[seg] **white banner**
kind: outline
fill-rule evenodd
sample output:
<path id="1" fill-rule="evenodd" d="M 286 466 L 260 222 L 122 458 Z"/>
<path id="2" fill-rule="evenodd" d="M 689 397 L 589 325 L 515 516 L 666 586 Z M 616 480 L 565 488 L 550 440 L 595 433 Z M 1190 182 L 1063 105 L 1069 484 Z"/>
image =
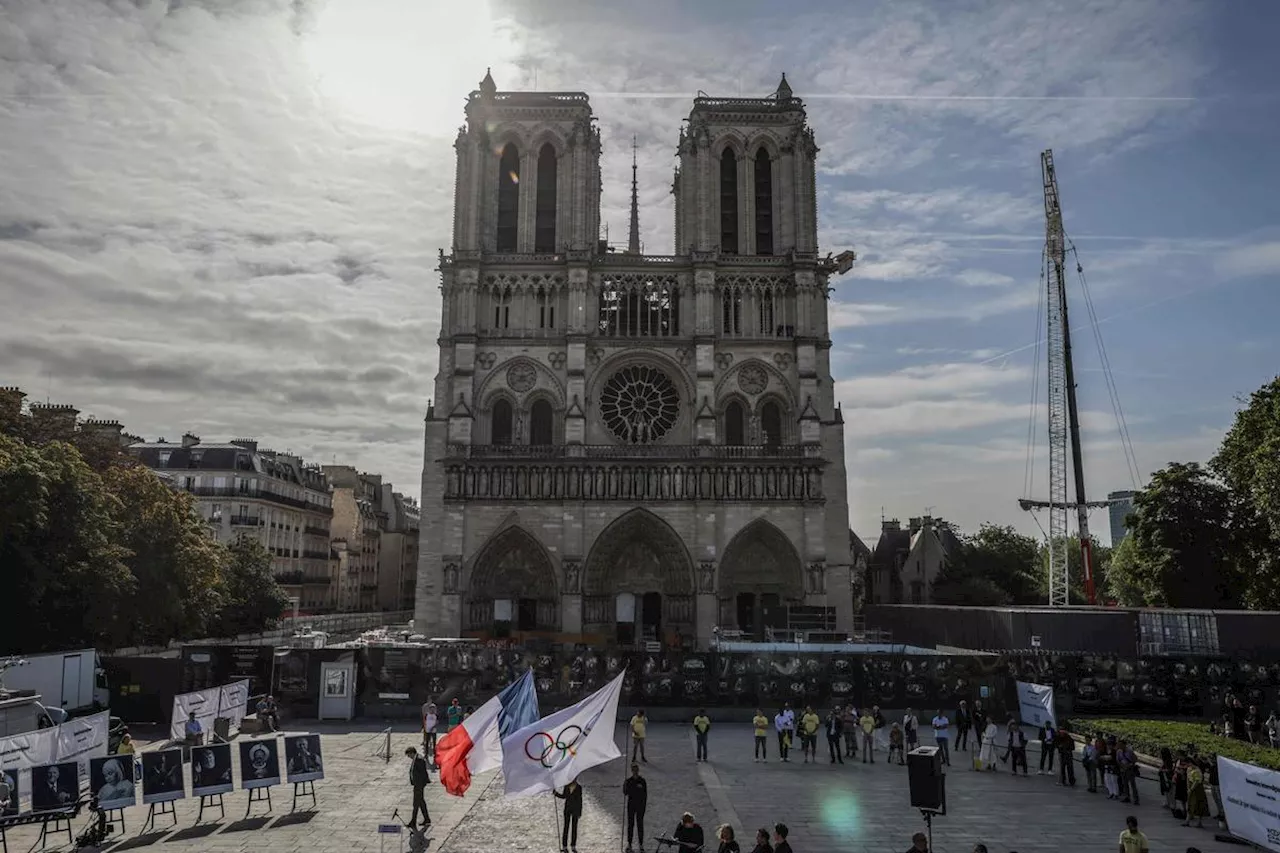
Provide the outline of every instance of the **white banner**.
<path id="1" fill-rule="evenodd" d="M 1266 769 L 1218 756 L 1217 760 L 1220 790 L 1229 833 L 1271 851 L 1280 851 L 1280 772 Z"/>
<path id="2" fill-rule="evenodd" d="M 226 685 L 175 696 L 171 724 L 171 739 L 178 741 L 185 739 L 186 727 L 190 714 L 194 713 L 207 742 L 213 730 L 215 718 L 225 717 L 231 720 L 231 732 L 237 731 L 240 723 L 247 712 L 248 690 L 249 681 L 245 680 Z"/>
<path id="3" fill-rule="evenodd" d="M 89 763 L 91 758 L 104 757 L 108 754 L 109 722 L 109 712 L 103 712 L 71 720 L 53 729 L 56 733 L 56 761 L 60 763 L 73 760 L 77 761 L 79 766 L 79 776 L 82 783 L 89 779 Z"/>
<path id="4" fill-rule="evenodd" d="M 1022 724 L 1039 726 L 1050 724 L 1057 727 L 1054 705 L 1054 689 L 1050 686 L 1018 681 L 1016 685 L 1020 717 Z"/>
<path id="5" fill-rule="evenodd" d="M 54 763 L 57 745 L 57 728 L 47 728 L 0 739 L 0 767 L 4 770 L 22 769 L 27 770 L 35 766 Z"/>

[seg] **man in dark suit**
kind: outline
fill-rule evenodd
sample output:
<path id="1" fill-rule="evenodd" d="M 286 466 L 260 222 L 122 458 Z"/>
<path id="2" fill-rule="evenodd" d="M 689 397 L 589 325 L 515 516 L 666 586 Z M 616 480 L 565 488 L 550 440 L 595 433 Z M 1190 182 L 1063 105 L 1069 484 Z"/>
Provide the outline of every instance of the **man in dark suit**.
<path id="1" fill-rule="evenodd" d="M 413 809 L 411 819 L 408 826 L 412 828 L 416 826 L 419 811 L 421 811 L 424 827 L 428 827 L 432 824 L 425 800 L 425 786 L 431 782 L 428 766 L 426 760 L 418 754 L 416 748 L 410 746 L 404 753 L 411 760 L 410 775 L 410 783 L 413 789 Z"/>

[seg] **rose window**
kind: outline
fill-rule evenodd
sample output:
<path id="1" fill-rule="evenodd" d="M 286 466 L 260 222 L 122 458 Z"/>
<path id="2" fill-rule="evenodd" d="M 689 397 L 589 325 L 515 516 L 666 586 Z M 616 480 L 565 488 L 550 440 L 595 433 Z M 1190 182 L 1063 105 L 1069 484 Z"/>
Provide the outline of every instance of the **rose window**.
<path id="1" fill-rule="evenodd" d="M 669 377 L 661 371 L 651 367 L 638 365 L 621 369 L 608 380 L 601 393 L 600 409 L 605 423 L 613 434 L 623 441 L 630 443 L 645 443 L 657 440 L 666 434 L 675 423 L 679 409 L 679 397 L 676 389 Z"/>

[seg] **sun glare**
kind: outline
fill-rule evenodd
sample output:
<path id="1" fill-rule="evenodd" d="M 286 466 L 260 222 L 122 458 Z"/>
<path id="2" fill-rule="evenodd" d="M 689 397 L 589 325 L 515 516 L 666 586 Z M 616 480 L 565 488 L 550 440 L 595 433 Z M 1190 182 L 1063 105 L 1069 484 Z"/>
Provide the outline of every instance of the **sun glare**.
<path id="1" fill-rule="evenodd" d="M 476 87 L 488 66 L 493 66 L 495 77 L 516 55 L 510 31 L 495 25 L 486 0 L 464 3 L 435 0 L 331 0 L 305 42 L 305 53 L 320 92 L 345 117 L 381 127 L 450 136 L 462 122 L 465 95 Z"/>

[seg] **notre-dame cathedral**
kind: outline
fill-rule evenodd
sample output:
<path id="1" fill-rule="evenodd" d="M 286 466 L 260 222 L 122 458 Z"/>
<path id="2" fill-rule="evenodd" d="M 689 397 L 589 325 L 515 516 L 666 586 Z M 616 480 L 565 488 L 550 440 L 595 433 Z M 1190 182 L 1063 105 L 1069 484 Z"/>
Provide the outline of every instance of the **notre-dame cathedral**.
<path id="1" fill-rule="evenodd" d="M 715 634 L 765 639 L 770 629 L 852 629 L 853 601 L 843 422 L 833 397 L 828 320 L 829 279 L 848 270 L 854 254 L 818 255 L 814 134 L 785 77 L 768 98 L 697 97 L 677 143 L 674 255 L 641 254 L 634 174 L 628 251 L 615 251 L 600 241 L 601 141 L 587 93 L 503 92 L 488 74 L 470 97 L 455 145 L 457 159 L 452 250 L 441 258 L 443 304 L 434 400 L 426 417 L 415 629 L 432 637 L 508 636 L 592 643 L 647 641 L 705 647 Z"/>

